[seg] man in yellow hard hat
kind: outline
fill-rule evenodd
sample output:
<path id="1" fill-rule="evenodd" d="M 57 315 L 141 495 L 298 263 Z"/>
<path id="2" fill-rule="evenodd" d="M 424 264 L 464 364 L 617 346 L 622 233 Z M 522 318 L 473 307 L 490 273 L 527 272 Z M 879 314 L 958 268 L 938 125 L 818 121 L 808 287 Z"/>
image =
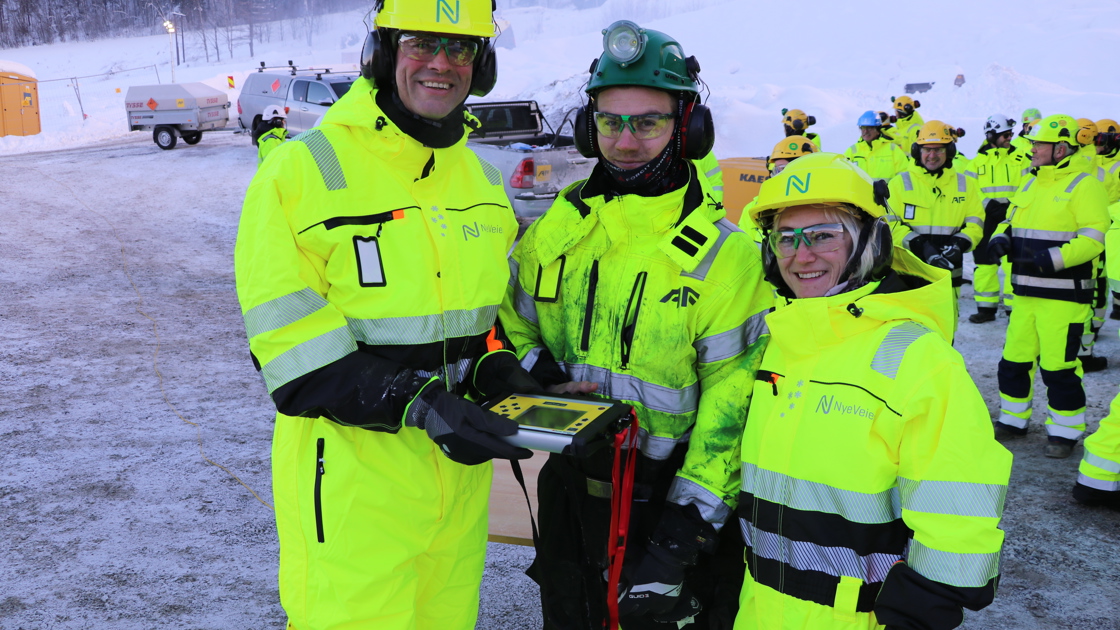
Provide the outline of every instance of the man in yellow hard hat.
<path id="1" fill-rule="evenodd" d="M 956 151 L 955 137 L 950 127 L 942 121 L 932 120 L 924 124 L 917 135 L 911 151 L 913 162 L 909 168 L 889 181 L 892 231 L 895 241 L 913 253 L 925 263 L 951 271 L 954 294 L 958 298 L 963 279 L 963 254 L 973 249 L 983 236 L 984 211 L 975 179 L 956 169 L 953 162 Z"/>
<path id="2" fill-rule="evenodd" d="M 1076 164 L 1078 123 L 1067 115 L 1051 115 L 1038 122 L 1027 137 L 1033 143 L 1032 162 L 1034 177 L 1027 180 L 1013 198 L 1008 219 L 1000 225 L 988 246 L 993 256 L 1007 256 L 1012 263 L 1012 283 L 1016 297 L 998 370 L 1002 414 L 994 425 L 998 436 L 1006 439 L 1026 435 L 1031 414 L 1035 369 L 1040 368 L 1047 391 L 1048 412 L 1045 427 L 1049 438 L 1043 455 L 1055 458 L 1069 457 L 1077 440 L 1086 430 L 1086 399 L 1076 347 L 1089 320 L 1095 292 L 1096 260 L 1104 249 L 1105 232 L 1110 226 L 1104 185 Z"/>
<path id="3" fill-rule="evenodd" d="M 783 109 L 782 111 L 784 132 L 786 136 L 803 136 L 809 139 L 816 147 L 818 151 L 821 149 L 821 141 L 819 135 L 815 133 L 807 131 L 808 127 L 815 125 L 816 121 L 815 116 L 810 116 L 800 109 Z"/>
<path id="4" fill-rule="evenodd" d="M 891 98 L 896 117 L 896 129 L 893 138 L 905 155 L 910 155 L 912 145 L 918 132 L 925 123 L 924 118 L 916 111 L 920 106 L 920 101 L 915 100 L 908 96 L 904 95 Z"/>
<path id="5" fill-rule="evenodd" d="M 478 397 L 540 388 L 504 346 L 494 324 L 510 276 L 506 258 L 518 228 L 499 175 L 466 147 L 467 133 L 479 124 L 462 106 L 468 95 L 486 95 L 495 80 L 493 0 L 459 0 L 452 15 L 439 0 L 382 0 L 362 54 L 362 75 L 314 128 L 277 147 L 262 164 L 246 194 L 235 251 L 237 289 L 253 357 L 277 409 L 272 455 L 273 490 L 280 553 L 279 594 L 291 629 L 468 630 L 475 628 L 486 549 L 491 458 L 525 458 L 532 454 L 501 439 L 517 432 L 517 424 L 473 403 Z"/>

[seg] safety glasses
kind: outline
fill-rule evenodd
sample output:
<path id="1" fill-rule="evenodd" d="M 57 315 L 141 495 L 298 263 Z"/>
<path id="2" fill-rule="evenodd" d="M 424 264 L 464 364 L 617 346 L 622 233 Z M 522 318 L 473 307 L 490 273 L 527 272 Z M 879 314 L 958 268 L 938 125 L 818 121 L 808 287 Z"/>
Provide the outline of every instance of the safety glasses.
<path id="1" fill-rule="evenodd" d="M 820 254 L 836 251 L 842 248 L 845 243 L 844 235 L 845 231 L 843 224 L 835 223 L 833 224 L 819 224 L 802 228 L 778 229 L 770 232 L 768 236 L 768 242 L 771 249 L 779 258 L 793 257 L 802 244 L 815 254 Z"/>
<path id="2" fill-rule="evenodd" d="M 417 34 L 407 33 L 401 35 L 398 41 L 399 51 L 414 61 L 427 62 L 433 60 L 440 51 L 444 50 L 448 59 L 452 65 L 461 67 L 470 66 L 476 59 L 479 49 L 479 44 L 476 40 L 442 37 L 425 34 Z"/>
<path id="3" fill-rule="evenodd" d="M 670 126 L 670 122 L 676 117 L 672 114 L 657 114 L 623 115 L 601 112 L 595 112 L 595 124 L 598 131 L 604 137 L 613 139 L 621 136 L 624 127 L 628 127 L 635 138 L 642 140 L 658 138 L 664 134 Z"/>

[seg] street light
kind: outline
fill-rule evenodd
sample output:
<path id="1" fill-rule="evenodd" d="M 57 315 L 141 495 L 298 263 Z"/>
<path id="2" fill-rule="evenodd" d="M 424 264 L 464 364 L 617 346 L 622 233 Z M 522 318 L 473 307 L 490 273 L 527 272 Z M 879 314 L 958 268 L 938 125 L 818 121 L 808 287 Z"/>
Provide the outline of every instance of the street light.
<path id="1" fill-rule="evenodd" d="M 172 83 L 175 83 L 175 64 L 172 58 L 175 52 L 174 49 L 174 39 L 175 28 L 173 22 L 169 20 L 164 20 L 163 25 L 169 34 L 169 64 L 171 67 L 171 71 Z"/>

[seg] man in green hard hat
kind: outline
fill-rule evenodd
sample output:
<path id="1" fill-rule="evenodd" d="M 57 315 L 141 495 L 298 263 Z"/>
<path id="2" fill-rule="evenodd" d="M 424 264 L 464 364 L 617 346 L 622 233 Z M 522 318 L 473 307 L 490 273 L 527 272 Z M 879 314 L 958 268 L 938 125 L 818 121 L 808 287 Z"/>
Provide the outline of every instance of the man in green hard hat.
<path id="1" fill-rule="evenodd" d="M 636 448 L 605 448 L 584 459 L 553 453 L 543 467 L 537 484 L 541 526 L 536 558 L 528 573 L 540 586 L 546 629 L 598 630 L 615 618 L 625 629 L 732 627 L 743 575 L 742 548 L 733 514 L 739 490 L 738 446 L 762 346 L 763 318 L 773 299 L 762 274 L 760 253 L 747 234 L 728 221 L 704 174 L 694 162 L 710 152 L 715 134 L 710 114 L 698 97 L 699 64 L 672 37 L 623 20 L 604 30 L 604 51 L 591 66 L 587 103 L 576 118 L 575 139 L 581 154 L 599 160 L 589 177 L 564 189 L 548 212 L 529 229 L 510 258 L 514 275 L 499 317 L 525 369 L 551 391 L 597 395 L 624 401 L 635 409 L 640 428 Z M 612 480 L 612 463 L 637 450 L 632 500 L 614 513 L 630 525 L 624 559 L 611 552 L 612 496 L 625 496 Z"/>

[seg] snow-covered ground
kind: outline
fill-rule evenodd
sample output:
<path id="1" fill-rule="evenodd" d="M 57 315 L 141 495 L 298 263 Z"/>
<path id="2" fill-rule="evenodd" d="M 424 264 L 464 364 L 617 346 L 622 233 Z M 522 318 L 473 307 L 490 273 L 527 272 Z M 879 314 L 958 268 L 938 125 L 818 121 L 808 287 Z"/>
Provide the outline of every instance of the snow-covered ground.
<path id="1" fill-rule="evenodd" d="M 37 136 L 0 138 L 0 402 L 0 533 L 0 629 L 281 628 L 284 620 L 276 595 L 276 546 L 269 501 L 270 401 L 251 365 L 233 285 L 232 252 L 241 199 L 255 168 L 255 152 L 244 135 L 212 134 L 196 146 L 161 152 L 146 134 L 125 132 L 124 93 L 129 86 L 170 80 L 167 36 L 1 50 L 0 59 L 24 65 L 43 80 L 158 64 L 156 68 L 79 81 L 80 106 L 71 81 L 41 86 L 44 131 Z M 500 82 L 489 98 L 537 98 L 557 123 L 562 112 L 578 104 L 587 67 L 601 46 L 599 29 L 622 17 L 673 34 L 700 60 L 719 130 L 719 156 L 765 154 L 780 137 L 779 109 L 796 106 L 817 117 L 826 149 L 841 150 L 855 139 L 854 120 L 864 109 L 884 109 L 905 82 L 936 81 L 935 89 L 919 96 L 925 118 L 940 117 L 969 131 L 962 144 L 970 153 L 980 141 L 980 121 L 997 110 L 1015 116 L 1027 106 L 1079 116 L 1120 118 L 1120 83 L 1109 53 L 1120 29 L 1120 5 L 1108 0 L 985 4 L 945 0 L 935 8 L 862 2 L 760 5 L 718 0 L 610 0 L 595 9 L 518 8 L 505 10 L 517 46 L 499 50 Z M 1080 508 L 1069 497 L 1081 448 L 1068 461 L 1044 459 L 1040 426 L 1028 438 L 1007 444 L 1016 458 L 1003 526 L 1007 533 L 1001 589 L 994 605 L 966 620 L 969 629 L 1119 629 L 1120 515 Z M 252 60 L 242 45 L 233 60 L 207 64 L 188 34 L 188 63 L 175 69 L 177 81 L 200 81 L 224 90 L 231 75 L 237 86 L 259 61 L 340 68 L 358 51 L 364 27 L 357 12 L 324 17 L 309 49 L 303 37 L 261 44 Z M 531 557 L 530 549 L 491 544 L 479 629 L 539 628 L 534 585 L 521 574 Z M 972 326 L 970 288 L 965 286 L 958 345 L 992 412 L 998 408 L 995 372 L 1007 320 Z M 1097 346 L 1113 367 L 1086 377 L 1090 430 L 1095 429 L 1120 381 L 1120 340 L 1110 319 Z M 968 81 L 959 89 L 951 81 L 962 72 Z"/>

